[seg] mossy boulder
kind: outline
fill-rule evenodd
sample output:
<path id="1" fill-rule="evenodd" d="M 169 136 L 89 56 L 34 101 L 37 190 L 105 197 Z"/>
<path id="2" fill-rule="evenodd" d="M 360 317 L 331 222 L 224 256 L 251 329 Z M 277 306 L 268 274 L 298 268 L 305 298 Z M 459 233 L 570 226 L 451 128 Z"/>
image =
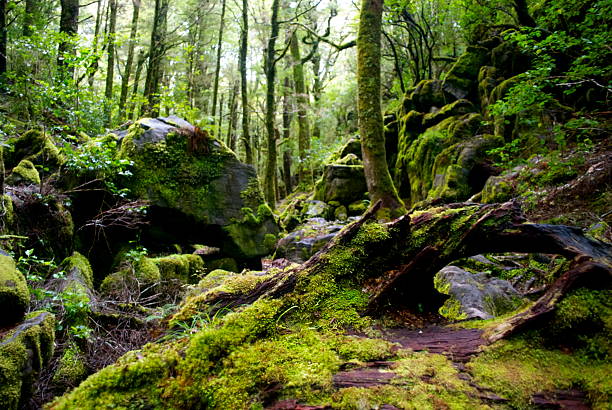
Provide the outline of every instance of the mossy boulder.
<path id="1" fill-rule="evenodd" d="M 517 44 L 508 41 L 504 41 L 491 50 L 491 63 L 499 72 L 501 76 L 508 78 L 516 75 L 524 71 L 530 65 L 529 60 L 525 54 L 523 54 Z"/>
<path id="2" fill-rule="evenodd" d="M 234 153 L 217 140 L 177 117 L 155 119 L 143 118 L 131 126 L 127 135 L 123 138 L 118 157 L 133 161 L 133 175 L 125 180 L 125 185 L 135 197 L 150 201 L 152 224 L 150 232 L 154 241 L 188 242 L 201 237 L 206 230 L 216 233 L 207 236 L 218 245 L 226 245 L 223 250 L 238 258 L 253 258 L 264 255 L 269 251 L 263 245 L 264 235 L 278 233 L 278 226 L 262 195 L 254 168 L 239 161 Z M 257 218 L 245 221 L 245 208 L 250 208 Z"/>
<path id="3" fill-rule="evenodd" d="M 442 87 L 445 92 L 450 94 L 456 99 L 460 99 L 465 98 L 474 101 L 477 94 L 477 79 L 481 66 L 486 65 L 489 59 L 489 50 L 483 47 L 475 46 L 469 46 L 464 54 L 460 56 L 458 60 L 453 65 L 445 77 Z"/>
<path id="4" fill-rule="evenodd" d="M 207 271 L 212 272 L 216 270 L 222 270 L 232 272 L 240 272 L 236 261 L 232 258 L 218 258 L 220 259 L 215 259 L 205 262 L 205 267 Z"/>
<path id="5" fill-rule="evenodd" d="M 43 166 L 51 169 L 56 168 L 64 163 L 65 159 L 55 144 L 51 136 L 39 130 L 31 130 L 17 138 L 12 138 L 7 141 L 9 148 L 4 150 L 6 168 L 14 168 L 22 159 L 30 160 L 33 164 Z"/>
<path id="6" fill-rule="evenodd" d="M 75 251 L 72 255 L 64 260 L 60 266 L 60 269 L 64 271 L 68 277 L 78 281 L 90 289 L 93 289 L 94 283 L 94 277 L 92 269 L 88 259 L 83 255 Z"/>
<path id="7" fill-rule="evenodd" d="M 368 200 L 359 200 L 361 201 L 356 201 L 348 205 L 348 215 L 351 216 L 358 216 L 362 214 L 368 209 L 370 205 L 370 201 Z"/>
<path id="8" fill-rule="evenodd" d="M 490 135 L 482 135 L 453 145 L 443 150 L 435 159 L 432 173 L 433 177 L 432 187 L 428 194 L 428 199 L 441 199 L 448 202 L 465 200 L 481 190 L 489 178 L 495 171 L 487 156 L 487 151 L 504 144 L 503 138 Z"/>
<path id="9" fill-rule="evenodd" d="M 499 71 L 495 67 L 491 66 L 481 66 L 478 76 L 478 95 L 481 107 L 486 110 L 486 108 L 494 101 L 490 101 L 491 91 L 504 79 L 499 76 Z"/>
<path id="10" fill-rule="evenodd" d="M 504 175 L 500 176 L 491 176 L 486 182 L 481 192 L 480 202 L 489 204 L 492 203 L 504 202 L 512 198 L 514 190 L 511 180 L 508 175 Z"/>
<path id="11" fill-rule="evenodd" d="M 439 80 L 422 80 L 417 85 L 414 90 L 411 92 L 409 97 L 405 98 L 402 107 L 405 113 L 414 110 L 419 112 L 426 113 L 430 111 L 432 107 L 441 107 L 457 99 L 443 89 L 443 82 Z"/>
<path id="12" fill-rule="evenodd" d="M 489 319 L 512 311 L 520 307 L 524 302 L 523 298 L 512 286 L 508 281 L 501 279 L 488 277 L 485 273 L 472 273 L 455 266 L 447 266 L 435 275 L 434 281 L 436 288 L 439 292 L 451 296 L 440 309 L 442 315 L 451 320 L 476 319 Z"/>
<path id="13" fill-rule="evenodd" d="M 150 259 L 158 268 L 161 280 L 175 279 L 179 279 L 184 283 L 197 283 L 204 272 L 204 262 L 199 255 L 189 254 L 178 254 Z"/>
<path id="14" fill-rule="evenodd" d="M 361 165 L 349 165 L 331 164 L 326 166 L 322 177 L 315 187 L 314 199 L 326 202 L 336 201 L 342 204 L 348 204 L 360 199 L 363 199 L 367 191 L 367 188 L 363 166 Z"/>
<path id="15" fill-rule="evenodd" d="M 357 137 L 348 140 L 344 146 L 343 146 L 338 155 L 338 158 L 343 158 L 350 154 L 354 155 L 360 159 L 362 158 L 361 145 L 361 140 Z"/>
<path id="16" fill-rule="evenodd" d="M 13 203 L 11 196 L 7 194 L 2 194 L 4 195 L 0 195 L 0 233 L 11 232 L 15 219 Z"/>
<path id="17" fill-rule="evenodd" d="M 461 99 L 446 105 L 434 112 L 427 114 L 425 114 L 422 121 L 423 129 L 429 128 L 452 116 L 457 116 L 477 112 L 476 108 L 469 100 Z"/>
<path id="18" fill-rule="evenodd" d="M 88 371 L 84 361 L 83 355 L 79 347 L 74 343 L 70 343 L 63 353 L 59 361 L 58 366 L 52 378 L 52 382 L 55 387 L 62 392 L 64 392 L 69 389 L 75 387 L 87 377 Z"/>
<path id="19" fill-rule="evenodd" d="M 338 234 L 338 232 L 346 225 L 338 221 L 329 222 L 322 218 L 313 218 L 308 220 L 302 225 L 289 234 L 279 240 L 276 250 L 275 256 L 278 258 L 283 258 L 297 263 L 301 263 L 307 260 Z"/>
<path id="20" fill-rule="evenodd" d="M 2 336 L 0 340 L 0 401 L 3 409 L 12 410 L 24 407 L 32 394 L 32 386 L 38 374 L 47 364 L 53 356 L 55 319 L 50 312 L 35 312 L 30 314 L 26 320 L 18 326 Z"/>
<path id="21" fill-rule="evenodd" d="M 39 185 L 41 181 L 40 176 L 38 171 L 32 162 L 28 160 L 22 160 L 12 171 L 8 178 L 6 179 L 6 183 L 10 185 L 30 184 Z"/>
<path id="22" fill-rule="evenodd" d="M 23 319 L 30 302 L 30 294 L 23 274 L 17 270 L 15 263 L 12 257 L 0 249 L 0 308 L 3 313 L 0 317 L 0 328 L 12 325 Z"/>

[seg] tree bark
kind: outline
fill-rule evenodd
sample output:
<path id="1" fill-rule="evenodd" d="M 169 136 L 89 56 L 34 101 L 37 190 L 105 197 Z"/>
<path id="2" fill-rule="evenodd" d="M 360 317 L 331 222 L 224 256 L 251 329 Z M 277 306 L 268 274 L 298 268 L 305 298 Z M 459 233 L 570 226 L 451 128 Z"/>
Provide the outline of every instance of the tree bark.
<path id="1" fill-rule="evenodd" d="M 25 3 L 24 17 L 23 22 L 22 33 L 23 37 L 30 37 L 33 33 L 33 29 L 37 26 L 37 22 L 39 18 L 39 7 L 38 0 L 26 0 Z"/>
<path id="2" fill-rule="evenodd" d="M 101 29 L 102 21 L 103 0 L 98 0 L 97 7 L 95 29 L 92 48 L 93 60 L 87 69 L 88 83 L 91 89 L 92 87 L 93 89 L 95 74 L 98 68 L 98 46 L 100 34 Z"/>
<path id="3" fill-rule="evenodd" d="M 242 0 L 242 21 L 240 45 L 239 56 L 239 61 L 241 81 L 241 95 L 242 117 L 242 137 L 241 137 L 245 152 L 245 163 L 252 165 L 253 163 L 253 158 L 251 138 L 249 132 L 249 119 L 248 96 L 247 69 L 246 64 L 248 48 L 248 34 L 249 30 L 248 21 L 248 0 Z"/>
<path id="4" fill-rule="evenodd" d="M 265 71 L 267 88 L 266 97 L 265 119 L 267 148 L 268 152 L 265 170 L 264 189 L 265 198 L 271 208 L 274 209 L 276 196 L 275 193 L 277 166 L 276 136 L 274 123 L 275 113 L 275 106 L 276 52 L 275 48 L 277 39 L 279 35 L 279 24 L 278 19 L 280 0 L 273 0 L 272 7 L 272 15 L 270 24 L 271 30 L 267 45 L 265 64 Z"/>
<path id="5" fill-rule="evenodd" d="M 61 0 L 61 11 L 59 33 L 71 38 L 75 36 L 78 32 L 79 0 Z M 74 67 L 66 64 L 66 57 L 71 54 L 74 55 L 76 51 L 74 44 L 70 39 L 62 39 L 59 44 L 58 49 L 58 57 L 57 64 L 69 77 L 73 77 L 74 73 Z"/>
<path id="6" fill-rule="evenodd" d="M 309 170 L 309 166 L 307 162 L 307 151 L 310 147 L 310 128 L 308 118 L 309 97 L 306 89 L 304 73 L 304 65 L 302 61 L 297 34 L 293 31 L 290 41 L 290 48 L 292 59 L 294 84 L 297 104 L 298 124 L 298 153 L 299 157 L 298 178 L 301 185 L 306 186 L 312 182 L 312 174 Z"/>
<path id="7" fill-rule="evenodd" d="M 536 23 L 530 14 L 526 0 L 514 0 L 514 8 L 517 15 L 518 21 L 520 25 L 530 27 L 535 27 Z"/>
<path id="8" fill-rule="evenodd" d="M 141 50 L 138 57 L 137 62 L 134 81 L 132 88 L 131 98 L 127 107 L 126 114 L 126 119 L 132 119 L 134 112 L 136 104 L 136 97 L 138 94 L 138 89 L 143 66 L 146 60 L 147 56 L 143 49 Z"/>
<path id="9" fill-rule="evenodd" d="M 4 91 L 3 90 L 7 68 L 7 40 L 6 11 L 7 0 L 0 0 L 0 92 Z"/>
<path id="10" fill-rule="evenodd" d="M 122 79 L 120 100 L 119 103 L 119 116 L 120 122 L 124 121 L 126 114 L 126 109 L 125 111 L 129 87 L 129 81 L 131 76 L 135 50 L 136 40 L 136 36 L 138 31 L 139 11 L 140 13 L 141 0 L 132 0 L 133 8 L 133 12 L 131 26 L 131 30 L 129 42 L 128 53 L 125 68 L 124 75 Z"/>
<path id="11" fill-rule="evenodd" d="M 236 151 L 236 127 L 238 119 L 237 95 L 239 91 L 239 83 L 235 82 L 231 92 L 231 96 L 228 102 L 229 114 L 229 122 L 227 136 L 227 145 L 232 151 Z"/>
<path id="12" fill-rule="evenodd" d="M 115 39 L 116 31 L 117 9 L 117 0 L 110 0 L 110 4 L 109 27 L 107 35 L 107 69 L 105 87 L 105 99 L 106 97 L 105 105 L 106 125 L 110 126 L 112 119 L 112 102 L 114 78 L 115 54 Z"/>
<path id="13" fill-rule="evenodd" d="M 165 49 L 167 22 L 167 17 L 169 5 L 169 0 L 156 0 L 154 18 L 149 55 L 149 64 L 145 83 L 144 96 L 146 102 L 143 108 L 143 113 L 154 117 L 159 115 L 159 87 L 163 71 L 162 65 L 165 53 Z"/>
<path id="14" fill-rule="evenodd" d="M 358 91 L 358 116 L 365 175 L 369 193 L 372 203 L 382 200 L 382 207 L 394 216 L 404 212 L 404 206 L 394 186 L 387 166 L 381 104 L 381 73 L 380 69 L 381 55 L 381 35 L 383 0 L 362 0 L 357 43 L 358 51 L 358 65 L 357 69 Z"/>
<path id="15" fill-rule="evenodd" d="M 292 182 L 291 165 L 292 162 L 290 144 L 291 124 L 293 108 L 290 97 L 289 92 L 291 88 L 291 82 L 288 75 L 286 76 L 284 81 L 283 96 L 283 173 L 286 195 L 288 196 L 293 190 Z"/>
<path id="16" fill-rule="evenodd" d="M 216 121 L 216 109 L 217 105 L 219 84 L 220 76 L 221 60 L 222 52 L 222 44 L 224 31 L 226 4 L 226 0 L 222 0 L 222 7 L 220 19 L 220 24 L 219 28 L 217 48 L 215 76 L 214 80 L 213 93 L 212 113 L 213 121 L 213 128 Z M 219 125 L 219 130 L 217 134 L 221 137 L 221 130 Z M 221 123 L 221 118 L 219 118 L 219 124 Z"/>

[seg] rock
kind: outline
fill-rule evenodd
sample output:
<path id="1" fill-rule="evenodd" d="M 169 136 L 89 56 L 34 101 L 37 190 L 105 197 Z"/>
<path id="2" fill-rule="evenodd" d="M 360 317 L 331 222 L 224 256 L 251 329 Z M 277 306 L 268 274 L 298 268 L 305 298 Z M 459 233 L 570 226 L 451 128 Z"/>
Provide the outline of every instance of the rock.
<path id="1" fill-rule="evenodd" d="M 78 252 L 74 252 L 71 256 L 65 259 L 60 266 L 60 269 L 66 273 L 67 277 L 77 281 L 83 284 L 89 289 L 93 289 L 93 283 L 94 277 L 92 269 L 88 259 Z"/>
<path id="2" fill-rule="evenodd" d="M 425 114 L 422 121 L 423 129 L 429 128 L 452 116 L 457 116 L 477 112 L 476 108 L 469 100 L 461 99 L 450 104 L 444 105 L 441 109 L 429 114 Z"/>
<path id="3" fill-rule="evenodd" d="M 318 251 L 335 236 L 346 225 L 337 221 L 333 222 L 329 222 L 322 218 L 313 218 L 308 220 L 294 231 L 281 239 L 278 243 L 275 255 L 276 258 L 284 258 L 292 262 L 301 263 L 307 260 Z"/>
<path id="4" fill-rule="evenodd" d="M 343 157 L 336 162 L 336 164 L 345 165 L 362 165 L 363 163 L 361 160 L 357 155 L 353 154 L 347 154 L 347 155 Z"/>
<path id="5" fill-rule="evenodd" d="M 474 319 L 489 319 L 517 309 L 523 303 L 523 299 L 507 280 L 489 277 L 484 273 L 471 273 L 455 266 L 447 266 L 436 274 L 434 281 L 437 290 L 441 293 L 451 296 L 440 309 L 440 313 L 451 320 Z"/>
<path id="6" fill-rule="evenodd" d="M 65 162 L 65 158 L 60 153 L 52 139 L 49 135 L 39 130 L 30 130 L 18 138 L 10 138 L 7 142 L 11 148 L 4 150 L 4 158 L 6 168 L 13 168 L 23 159 L 30 160 L 33 164 L 53 168 L 57 168 Z"/>
<path id="7" fill-rule="evenodd" d="M 205 262 L 206 269 L 210 272 L 220 269 L 226 271 L 235 272 L 239 272 L 238 266 L 235 260 L 231 258 L 223 258 L 219 259 L 216 259 Z"/>
<path id="8" fill-rule="evenodd" d="M 433 178 L 432 186 L 428 194 L 428 199 L 441 199 L 448 202 L 455 201 L 464 201 L 482 189 L 486 182 L 494 171 L 489 162 L 487 151 L 493 148 L 503 145 L 503 138 L 491 135 L 482 135 L 448 147 L 436 156 L 432 172 Z"/>
<path id="9" fill-rule="evenodd" d="M 32 386 L 39 372 L 46 366 L 53 356 L 55 319 L 50 312 L 34 312 L 21 324 L 4 335 L 0 341 L 0 401 L 3 409 L 11 410 L 25 407 L 32 393 Z"/>
<path id="10" fill-rule="evenodd" d="M 41 180 L 38 171 L 32 162 L 28 160 L 23 160 L 14 168 L 13 168 L 12 172 L 6 180 L 6 184 L 12 185 L 29 184 L 40 185 Z"/>
<path id="11" fill-rule="evenodd" d="M 361 201 L 356 201 L 348 205 L 348 212 L 349 216 L 357 216 L 361 215 L 368 209 L 370 205 L 370 201 L 368 200 L 359 200 Z"/>
<path id="12" fill-rule="evenodd" d="M 304 202 L 302 214 L 306 219 L 311 218 L 327 218 L 330 213 L 330 208 L 325 202 L 317 200 L 308 200 Z"/>
<path id="13" fill-rule="evenodd" d="M 266 234 L 276 235 L 279 229 L 271 211 L 264 201 L 254 168 L 239 161 L 234 153 L 219 142 L 202 131 L 194 132 L 195 128 L 177 117 L 152 119 L 141 119 L 131 126 L 120 147 L 119 157 L 133 161 L 133 175 L 124 181 L 125 186 L 130 189 L 132 195 L 151 202 L 152 228 L 149 232 L 152 243 L 168 241 L 172 243 L 195 242 L 204 236 L 212 240 L 205 245 L 219 246 L 230 256 L 245 259 L 257 258 L 271 251 L 263 245 Z"/>
<path id="14" fill-rule="evenodd" d="M 495 67 L 489 66 L 481 66 L 478 76 L 478 95 L 481 107 L 486 110 L 487 106 L 492 103 L 489 98 L 493 89 L 499 84 L 502 79 L 498 77 L 498 71 Z"/>
<path id="15" fill-rule="evenodd" d="M 60 359 L 56 370 L 53 376 L 52 381 L 53 385 L 60 391 L 64 392 L 76 386 L 87 377 L 88 372 L 85 364 L 83 355 L 78 346 L 74 343 L 70 343 L 63 353 Z"/>
<path id="16" fill-rule="evenodd" d="M 422 80 L 417 85 L 409 97 L 404 100 L 403 105 L 403 109 L 406 113 L 413 110 L 423 113 L 431 112 L 430 111 L 432 107 L 441 107 L 457 99 L 450 94 L 447 93 L 443 87 L 443 82 L 439 80 Z"/>
<path id="17" fill-rule="evenodd" d="M 161 257 L 151 259 L 151 262 L 156 265 L 159 271 L 161 280 L 178 279 L 185 283 L 197 283 L 205 271 L 205 267 L 204 262 L 199 255 L 189 254 L 175 254 L 177 255 L 172 255 Z"/>
<path id="18" fill-rule="evenodd" d="M 442 85 L 443 91 L 450 94 L 456 99 L 461 99 L 465 98 L 474 101 L 477 94 L 477 78 L 479 73 L 480 67 L 486 64 L 489 58 L 489 52 L 485 47 L 469 46 L 464 54 L 460 56 L 458 60 L 453 65 L 447 74 Z"/>
<path id="19" fill-rule="evenodd" d="M 497 203 L 504 202 L 512 198 L 514 191 L 513 185 L 511 183 L 511 175 L 503 175 L 499 176 L 492 176 L 488 178 L 481 192 L 480 202 L 489 204 L 492 203 Z"/>
<path id="20" fill-rule="evenodd" d="M 344 221 L 348 218 L 348 214 L 347 209 L 345 206 L 341 205 L 336 208 L 334 212 L 334 216 L 336 220 Z"/>
<path id="21" fill-rule="evenodd" d="M 356 155 L 359 159 L 362 159 L 361 145 L 361 141 L 358 137 L 356 138 L 350 138 L 340 151 L 339 158 L 343 158 L 350 154 Z"/>
<path id="22" fill-rule="evenodd" d="M 343 204 L 348 204 L 360 199 L 364 198 L 367 188 L 363 166 L 359 165 L 344 165 L 332 164 L 326 166 L 322 179 L 316 184 L 314 199 L 326 202 L 337 201 Z"/>
<path id="23" fill-rule="evenodd" d="M 12 257 L 0 249 L 0 311 L 2 311 L 2 315 L 0 315 L 0 328 L 13 325 L 23 319 L 30 302 L 30 294 L 23 274 L 17 270 L 15 263 Z"/>

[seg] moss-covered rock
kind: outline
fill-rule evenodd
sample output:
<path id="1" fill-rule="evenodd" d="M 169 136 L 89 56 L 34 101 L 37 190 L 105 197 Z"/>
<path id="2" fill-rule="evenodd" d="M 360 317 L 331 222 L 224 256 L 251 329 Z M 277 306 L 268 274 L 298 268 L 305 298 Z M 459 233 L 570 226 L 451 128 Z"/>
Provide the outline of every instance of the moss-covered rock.
<path id="1" fill-rule="evenodd" d="M 348 205 L 348 215 L 351 216 L 358 216 L 362 214 L 367 210 L 370 205 L 370 201 L 366 200 L 359 200 L 361 201 L 356 201 Z"/>
<path id="2" fill-rule="evenodd" d="M 40 176 L 38 171 L 32 162 L 28 160 L 21 160 L 18 165 L 14 168 L 9 176 L 6 180 L 7 184 L 11 185 L 28 184 L 40 185 Z"/>
<path id="3" fill-rule="evenodd" d="M 0 328 L 12 325 L 23 319 L 30 302 L 30 294 L 23 274 L 17 270 L 13 258 L 4 252 L 0 250 L 0 308 L 3 312 L 0 318 Z"/>
<path id="4" fill-rule="evenodd" d="M 334 216 L 336 220 L 345 221 L 348 217 L 348 213 L 347 208 L 343 205 L 339 205 L 334 211 Z"/>
<path id="5" fill-rule="evenodd" d="M 504 202 L 512 198 L 514 192 L 514 188 L 510 180 L 506 174 L 501 176 L 491 176 L 486 182 L 481 192 L 480 202 L 489 204 L 492 203 Z"/>
<path id="6" fill-rule="evenodd" d="M 5 233 L 10 231 L 13 226 L 15 220 L 15 216 L 12 198 L 8 194 L 0 195 L 0 233 Z"/>
<path id="7" fill-rule="evenodd" d="M 57 168 L 65 162 L 65 159 L 49 135 L 39 130 L 30 130 L 18 138 L 8 139 L 9 148 L 4 151 L 5 157 L 5 166 L 8 168 L 14 168 L 21 160 L 25 159 L 30 161 L 36 165 L 52 168 Z"/>
<path id="8" fill-rule="evenodd" d="M 4 335 L 0 341 L 0 402 L 3 408 L 9 410 L 22 408 L 31 396 L 32 392 L 32 387 L 37 375 L 50 360 L 53 354 L 55 319 L 50 312 L 34 312 L 21 324 Z"/>
<path id="9" fill-rule="evenodd" d="M 430 111 L 432 107 L 441 107 L 451 102 L 456 98 L 444 91 L 442 80 L 422 80 L 417 85 L 409 97 L 404 100 L 403 107 L 404 112 L 407 113 L 412 110 L 424 113 L 426 113 Z"/>
<path id="10" fill-rule="evenodd" d="M 62 392 L 75 387 L 87 377 L 88 370 L 85 364 L 83 355 L 79 348 L 76 344 L 72 343 L 64 350 L 52 379 L 53 385 Z"/>
<path id="11" fill-rule="evenodd" d="M 265 234 L 278 232 L 278 228 L 271 211 L 264 212 L 267 207 L 263 199 L 255 171 L 252 166 L 241 163 L 232 151 L 218 141 L 176 117 L 152 119 L 141 119 L 131 126 L 120 147 L 119 157 L 133 161 L 133 175 L 125 180 L 125 184 L 134 196 L 150 201 L 153 209 L 152 232 L 156 232 L 156 240 L 161 241 L 170 237 L 166 232 L 172 232 L 172 239 L 183 240 L 199 236 L 206 226 L 221 227 L 228 237 L 219 239 L 230 243 L 228 252 L 233 252 L 232 256 L 250 258 L 265 255 L 268 251 L 262 244 Z M 257 212 L 257 219 L 243 223 L 245 207 Z M 174 215 L 170 220 L 168 214 Z"/>
<path id="12" fill-rule="evenodd" d="M 314 199 L 326 202 L 337 201 L 343 204 L 348 204 L 360 199 L 364 198 L 367 188 L 363 166 L 361 165 L 346 165 L 332 164 L 326 166 L 324 172 L 323 176 L 316 186 L 315 189 Z"/>
<path id="13" fill-rule="evenodd" d="M 503 80 L 499 76 L 498 70 L 492 66 L 481 66 L 478 76 L 478 94 L 480 105 L 484 110 L 489 104 L 493 103 L 488 99 L 491 95 L 492 90 Z"/>
<path id="14" fill-rule="evenodd" d="M 175 279 L 179 279 L 184 283 L 197 283 L 204 272 L 204 263 L 202 259 L 199 255 L 189 254 L 183 254 L 179 255 L 172 255 L 150 259 L 159 269 L 161 280 Z"/>
<path id="15" fill-rule="evenodd" d="M 94 283 L 93 284 L 94 278 L 93 271 L 88 259 L 83 255 L 75 251 L 72 255 L 64 260 L 60 266 L 60 268 L 66 273 L 68 277 L 71 277 L 87 286 L 89 289 L 93 289 Z"/>
<path id="16" fill-rule="evenodd" d="M 466 98 L 474 102 L 477 92 L 477 79 L 480 68 L 488 63 L 489 55 L 488 49 L 476 46 L 469 46 L 464 54 L 460 56 L 458 60 L 453 65 L 445 77 L 442 87 L 444 91 L 450 94 L 456 99 Z"/>
<path id="17" fill-rule="evenodd" d="M 424 115 L 422 122 L 423 126 L 423 130 L 429 128 L 439 123 L 445 119 L 453 116 L 457 116 L 477 112 L 475 107 L 469 100 L 461 99 L 446 105 L 434 112 Z"/>

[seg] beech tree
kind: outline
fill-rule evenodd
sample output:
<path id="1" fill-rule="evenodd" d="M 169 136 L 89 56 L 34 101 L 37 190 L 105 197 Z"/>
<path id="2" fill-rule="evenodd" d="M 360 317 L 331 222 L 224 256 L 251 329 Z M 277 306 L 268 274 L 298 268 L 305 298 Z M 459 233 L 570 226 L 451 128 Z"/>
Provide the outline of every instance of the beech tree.
<path id="1" fill-rule="evenodd" d="M 395 215 L 405 212 L 404 206 L 398 195 L 391 178 L 387 164 L 381 103 L 381 35 L 383 0 L 362 0 L 357 41 L 358 57 L 357 75 L 358 87 L 358 116 L 365 175 L 370 198 L 373 202 L 382 201 L 382 208 Z"/>

